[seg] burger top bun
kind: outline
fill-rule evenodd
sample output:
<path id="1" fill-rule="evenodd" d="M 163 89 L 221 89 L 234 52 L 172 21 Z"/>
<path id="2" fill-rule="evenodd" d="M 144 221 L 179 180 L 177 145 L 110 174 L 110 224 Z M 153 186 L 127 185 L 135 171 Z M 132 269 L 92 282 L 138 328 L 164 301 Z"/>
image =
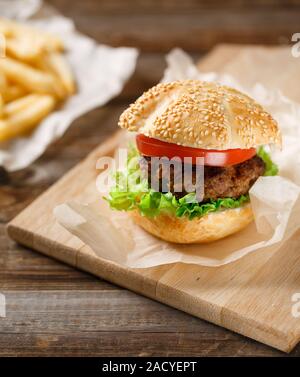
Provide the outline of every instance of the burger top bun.
<path id="1" fill-rule="evenodd" d="M 281 135 L 277 124 L 270 114 L 265 111 L 262 106 L 246 95 L 232 88 L 198 80 L 188 80 L 159 84 L 147 91 L 125 110 L 119 119 L 119 126 L 130 131 L 134 131 L 156 139 L 185 146 L 206 149 L 232 149 L 239 148 L 246 149 L 266 144 L 276 144 L 281 145 Z"/>

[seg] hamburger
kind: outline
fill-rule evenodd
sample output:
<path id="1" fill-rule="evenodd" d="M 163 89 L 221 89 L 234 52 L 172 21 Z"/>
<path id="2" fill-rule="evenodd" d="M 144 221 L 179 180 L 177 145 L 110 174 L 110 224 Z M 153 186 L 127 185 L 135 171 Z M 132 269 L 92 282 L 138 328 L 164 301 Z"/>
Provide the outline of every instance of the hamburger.
<path id="1" fill-rule="evenodd" d="M 159 84 L 147 91 L 123 112 L 119 121 L 119 127 L 136 133 L 136 145 L 130 148 L 126 169 L 115 174 L 116 182 L 107 199 L 112 209 L 128 211 L 136 223 L 153 235 L 167 241 L 178 243 L 203 243 L 217 240 L 239 231 L 253 221 L 249 191 L 258 178 L 265 175 L 276 175 L 278 170 L 266 150 L 264 146 L 281 145 L 281 135 L 276 121 L 256 102 L 248 96 L 232 88 L 213 83 L 196 80 L 188 80 Z M 189 182 L 183 182 L 183 170 L 189 168 Z M 176 162 L 168 165 L 170 169 L 164 169 L 164 162 L 171 159 Z M 200 164 L 203 179 L 199 179 L 197 174 Z M 152 184 L 155 177 L 156 185 Z"/>

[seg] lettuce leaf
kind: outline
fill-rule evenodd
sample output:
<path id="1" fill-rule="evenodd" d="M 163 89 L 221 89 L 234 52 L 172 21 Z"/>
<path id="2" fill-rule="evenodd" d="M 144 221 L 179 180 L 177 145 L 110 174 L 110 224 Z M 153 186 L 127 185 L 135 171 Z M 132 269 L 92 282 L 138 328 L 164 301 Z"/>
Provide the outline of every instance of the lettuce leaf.
<path id="1" fill-rule="evenodd" d="M 111 209 L 127 211 L 138 209 L 143 216 L 154 217 L 162 213 L 174 214 L 177 218 L 185 216 L 191 219 L 203 216 L 209 213 L 229 208 L 238 208 L 249 201 L 249 195 L 242 195 L 238 198 L 221 198 L 204 203 L 197 202 L 195 193 L 190 193 L 179 199 L 177 199 L 171 192 L 163 193 L 157 192 L 148 187 L 148 182 L 142 176 L 138 162 L 140 157 L 139 153 L 135 147 L 131 146 L 129 150 L 127 165 L 126 171 L 118 171 L 115 175 L 116 184 L 111 190 L 108 197 L 103 198 L 108 201 Z M 258 151 L 258 155 L 263 159 L 266 165 L 266 171 L 265 175 L 276 175 L 278 171 L 277 167 L 272 161 L 267 152 L 261 146 Z"/>
<path id="2" fill-rule="evenodd" d="M 257 152 L 257 155 L 264 161 L 266 169 L 265 170 L 264 176 L 273 176 L 277 175 L 279 170 L 277 165 L 273 162 L 270 156 L 265 150 L 262 146 L 260 146 Z"/>

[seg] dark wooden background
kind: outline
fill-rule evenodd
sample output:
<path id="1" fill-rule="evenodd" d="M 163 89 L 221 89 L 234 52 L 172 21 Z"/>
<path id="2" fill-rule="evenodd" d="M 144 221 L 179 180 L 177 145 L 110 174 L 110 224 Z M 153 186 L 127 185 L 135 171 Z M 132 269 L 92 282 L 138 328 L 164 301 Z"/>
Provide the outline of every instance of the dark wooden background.
<path id="1" fill-rule="evenodd" d="M 115 130 L 120 113 L 133 99 L 160 79 L 164 68 L 164 54 L 176 45 L 183 48 L 198 58 L 218 43 L 224 42 L 232 43 L 284 44 L 289 42 L 293 33 L 300 32 L 300 1 L 258 0 L 201 1 L 191 0 L 182 1 L 128 0 L 50 0 L 52 4 L 67 16 L 73 18 L 79 30 L 101 42 L 116 46 L 137 46 L 141 52 L 136 71 L 120 96 L 102 108 L 91 112 L 75 122 L 62 139 L 50 146 L 44 156 L 28 168 L 10 175 L 0 170 L 0 291 L 7 294 L 7 317 L 0 320 L 0 356 L 31 355 L 42 356 L 65 355 L 99 356 L 104 355 L 126 356 L 138 355 L 149 356 L 260 355 L 276 356 L 284 354 L 271 348 L 158 303 L 88 275 L 17 245 L 6 236 L 5 224 Z M 290 355 L 300 357 L 300 345 Z"/>

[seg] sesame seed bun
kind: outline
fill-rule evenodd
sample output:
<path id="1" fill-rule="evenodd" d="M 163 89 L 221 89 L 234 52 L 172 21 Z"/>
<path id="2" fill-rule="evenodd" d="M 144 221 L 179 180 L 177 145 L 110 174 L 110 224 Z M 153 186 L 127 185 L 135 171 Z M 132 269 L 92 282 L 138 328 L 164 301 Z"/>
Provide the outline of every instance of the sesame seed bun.
<path id="1" fill-rule="evenodd" d="M 133 103 L 120 117 L 119 126 L 130 131 L 134 131 L 156 139 L 189 147 L 209 149 L 221 149 L 249 148 L 267 144 L 276 144 L 281 145 L 281 136 L 276 121 L 261 106 L 248 96 L 234 89 L 224 86 L 197 80 L 189 80 L 158 84 L 146 92 Z"/>
<path id="2" fill-rule="evenodd" d="M 179 218 L 174 216 L 162 215 L 151 218 L 141 216 L 137 209 L 131 212 L 130 213 L 134 221 L 134 222 L 153 235 L 166 241 L 183 244 L 195 244 L 212 242 L 237 232 L 246 227 L 253 219 L 253 215 L 250 204 L 234 209 L 230 209 L 208 214 L 202 217 L 191 220 L 185 217 Z"/>

